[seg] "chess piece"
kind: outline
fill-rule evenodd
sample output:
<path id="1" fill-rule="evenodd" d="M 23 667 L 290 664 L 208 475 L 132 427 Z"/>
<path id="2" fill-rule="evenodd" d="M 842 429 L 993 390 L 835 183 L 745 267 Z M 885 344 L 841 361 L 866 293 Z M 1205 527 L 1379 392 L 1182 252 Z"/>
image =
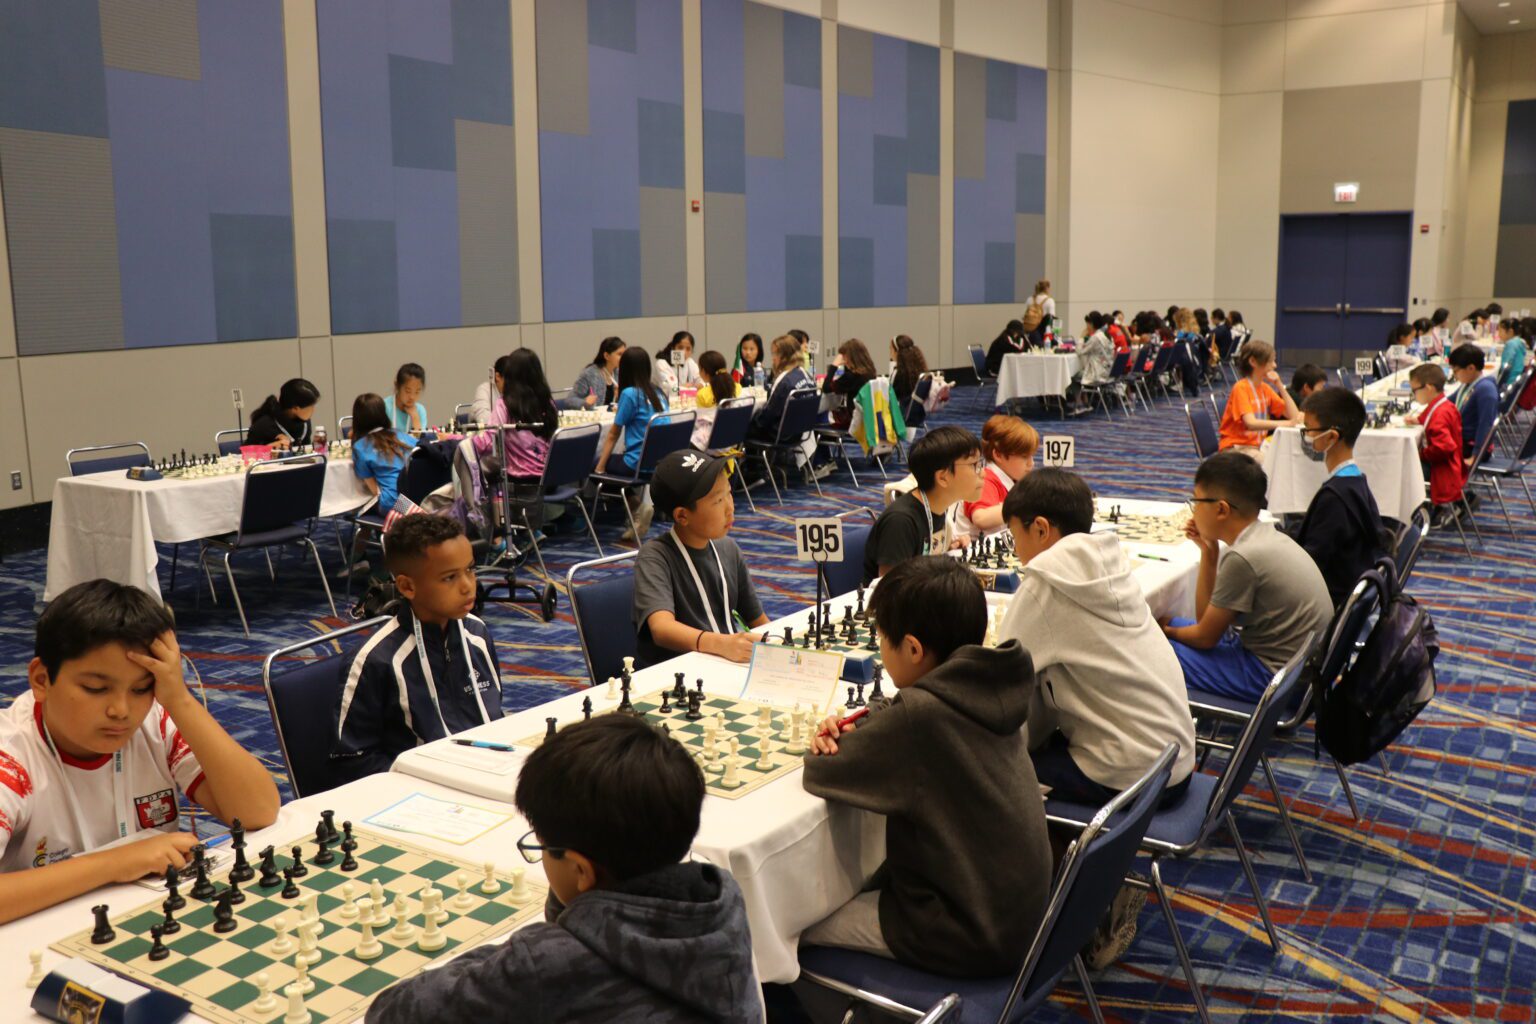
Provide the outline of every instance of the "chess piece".
<path id="1" fill-rule="evenodd" d="M 149 960 L 157 962 L 169 958 L 169 949 L 162 943 L 163 929 L 158 925 L 150 925 L 149 932 L 153 943 L 147 954 Z"/>
<path id="2" fill-rule="evenodd" d="M 855 687 L 851 684 L 847 689 L 847 702 L 850 707 L 856 705 Z"/>
<path id="3" fill-rule="evenodd" d="M 440 924 L 447 921 L 449 915 L 443 908 L 443 892 L 434 886 L 429 886 L 422 891 L 421 898 L 424 921 L 429 917 Z"/>
<path id="4" fill-rule="evenodd" d="M 345 852 L 351 852 L 357 849 L 358 843 L 353 834 L 353 823 L 349 820 L 343 822 L 343 830 L 340 847 Z"/>
<path id="5" fill-rule="evenodd" d="M 217 933 L 226 933 L 234 931 L 238 925 L 234 918 L 234 913 L 232 895 L 232 890 L 226 888 L 217 895 L 214 913 L 215 920 L 213 930 Z"/>
<path id="6" fill-rule="evenodd" d="M 670 703 L 671 692 L 667 690 L 663 690 L 661 696 L 661 704 L 658 710 L 658 714 L 669 715 L 672 713 L 673 709 Z"/>
<path id="7" fill-rule="evenodd" d="M 291 984 L 296 986 L 300 992 L 307 995 L 315 989 L 315 983 L 309 978 L 309 963 L 300 956 L 294 956 L 295 981 Z"/>
<path id="8" fill-rule="evenodd" d="M 324 825 L 327 837 L 329 842 L 334 843 L 341 839 L 341 835 L 337 832 L 334 821 L 335 810 L 322 810 L 321 815 L 321 820 Z"/>
<path id="9" fill-rule="evenodd" d="M 610 676 L 607 682 L 607 690 L 605 695 L 607 700 L 612 701 L 617 699 L 617 678 Z"/>
<path id="10" fill-rule="evenodd" d="M 757 738 L 757 744 L 760 755 L 755 763 L 755 768 L 760 771 L 768 771 L 772 769 L 771 750 L 771 739 L 767 729 L 760 729 Z"/>
<path id="11" fill-rule="evenodd" d="M 278 1001 L 272 992 L 269 974 L 265 972 L 259 972 L 254 980 L 258 990 L 258 997 L 251 1007 L 254 1011 L 260 1013 L 269 1013 L 278 1008 Z"/>
<path id="12" fill-rule="evenodd" d="M 472 909 L 475 904 L 474 897 L 468 893 L 469 877 L 468 872 L 461 871 L 456 874 L 455 881 L 458 891 L 452 902 L 454 909 L 462 913 Z"/>
<path id="13" fill-rule="evenodd" d="M 621 700 L 616 713 L 633 715 L 638 714 L 631 700 L 631 680 L 627 672 L 621 678 L 620 684 L 621 694 Z"/>
<path id="14" fill-rule="evenodd" d="M 783 633 L 783 641 L 785 646 L 793 646 L 793 627 L 785 625 Z"/>
<path id="15" fill-rule="evenodd" d="M 244 843 L 242 839 L 239 844 L 234 847 L 235 855 L 234 863 L 228 875 L 229 882 L 233 883 L 249 881 L 255 877 L 255 871 L 249 863 L 246 856 Z"/>
<path id="16" fill-rule="evenodd" d="M 167 866 L 165 873 L 165 882 L 167 895 L 166 906 L 171 910 L 178 910 L 186 906 L 186 899 L 179 894 L 179 875 L 175 867 Z"/>
<path id="17" fill-rule="evenodd" d="M 397 892 L 394 904 L 395 925 L 388 935 L 392 940 L 401 945 L 405 945 L 414 939 L 416 931 L 409 921 L 409 911 L 405 895 Z"/>
<path id="18" fill-rule="evenodd" d="M 674 675 L 674 685 L 671 693 L 674 700 L 680 705 L 685 704 L 687 690 L 685 682 L 685 674 L 677 671 Z"/>
<path id="19" fill-rule="evenodd" d="M 359 865 L 353 854 L 353 850 L 344 848 L 344 857 L 339 865 L 339 869 L 344 872 L 356 871 Z"/>
<path id="20" fill-rule="evenodd" d="M 272 928 L 276 933 L 276 937 L 270 948 L 270 953 L 280 958 L 285 957 L 296 947 L 289 935 L 289 921 L 286 915 L 280 915 L 272 920 Z"/>
<path id="21" fill-rule="evenodd" d="M 705 698 L 704 689 L 704 680 L 701 678 L 696 678 L 695 685 L 695 690 L 702 704 Z"/>
<path id="22" fill-rule="evenodd" d="M 881 666 L 877 665 L 874 667 L 873 682 L 873 687 L 869 697 L 869 702 L 872 704 L 877 701 L 884 702 L 885 698 L 881 687 L 883 670 Z"/>
<path id="23" fill-rule="evenodd" d="M 416 941 L 417 948 L 425 952 L 432 952 L 442 949 L 446 944 L 446 937 L 440 926 L 439 922 L 435 916 L 427 915 L 425 919 L 424 927 Z"/>
<path id="24" fill-rule="evenodd" d="M 299 889 L 294 880 L 294 868 L 291 866 L 283 868 L 283 873 L 285 880 L 285 884 L 279 895 L 281 899 L 297 899 L 301 894 Z"/>
<path id="25" fill-rule="evenodd" d="M 284 883 L 275 865 L 275 849 L 269 845 L 260 852 L 260 877 L 258 881 L 258 886 L 265 889 L 276 887 Z"/>
<path id="26" fill-rule="evenodd" d="M 316 853 L 312 861 L 316 866 L 325 867 L 335 862 L 335 854 L 329 849 L 330 838 L 325 833 L 323 825 L 317 825 L 315 841 Z"/>
<path id="27" fill-rule="evenodd" d="M 739 776 L 739 740 L 733 735 L 729 740 L 728 755 L 725 764 L 724 773 L 720 782 L 721 786 L 728 789 L 738 788 L 741 784 L 741 780 Z"/>
<path id="28" fill-rule="evenodd" d="M 312 965 L 320 960 L 322 955 L 318 947 L 318 925 L 302 920 L 298 931 L 300 936 L 299 949 L 296 957 L 306 964 Z"/>
<path id="29" fill-rule="evenodd" d="M 590 697 L 584 697 L 582 703 L 583 720 L 586 721 L 591 719 L 593 707 L 592 702 Z"/>
<path id="30" fill-rule="evenodd" d="M 493 895 L 499 892 L 502 884 L 496 879 L 494 864 L 488 861 L 483 864 L 484 878 L 479 887 L 481 894 Z"/>
<path id="31" fill-rule="evenodd" d="M 301 923 L 306 926 L 317 926 L 317 935 L 320 922 L 318 907 L 318 894 L 307 894 L 302 899 L 299 905 L 300 919 Z"/>
<path id="32" fill-rule="evenodd" d="M 851 706 L 859 707 L 863 707 L 867 705 L 864 696 L 864 682 L 859 682 L 855 684 L 856 688 L 856 703 Z"/>
<path id="33" fill-rule="evenodd" d="M 772 727 L 772 709 L 765 705 L 759 708 L 757 725 L 760 732 L 765 733 L 769 732 Z"/>
<path id="34" fill-rule="evenodd" d="M 358 916 L 358 911 L 353 899 L 354 886 L 349 882 L 345 882 L 340 888 L 341 905 L 337 910 L 337 914 L 340 919 L 346 921 L 355 920 Z"/>
<path id="35" fill-rule="evenodd" d="M 713 773 L 721 771 L 722 767 L 717 760 L 715 745 L 716 735 L 712 727 L 713 720 L 707 720 L 702 740 L 702 754 L 703 760 L 702 765 L 704 772 Z"/>
<path id="36" fill-rule="evenodd" d="M 46 975 L 42 968 L 42 950 L 31 950 L 28 955 L 30 966 L 30 972 L 25 982 L 25 987 L 31 989 L 37 987 Z"/>
<path id="37" fill-rule="evenodd" d="M 205 901 L 212 898 L 215 894 L 215 889 L 208 876 L 209 867 L 205 854 L 205 847 L 200 844 L 192 848 L 196 874 L 194 884 L 189 893 L 192 898 Z"/>
<path id="38" fill-rule="evenodd" d="M 549 740 L 554 738 L 558 731 L 558 718 L 550 716 L 545 718 L 546 724 L 545 740 Z"/>
<path id="39" fill-rule="evenodd" d="M 233 875 L 228 876 L 229 887 L 226 891 L 230 903 L 238 905 L 246 901 L 246 897 Z"/>
<path id="40" fill-rule="evenodd" d="M 376 927 L 390 924 L 390 918 L 387 908 L 384 891 L 381 882 L 375 878 L 370 885 L 370 894 L 373 913 L 372 922 Z"/>
<path id="41" fill-rule="evenodd" d="M 90 942 L 95 945 L 103 945 L 115 940 L 116 934 L 108 920 L 108 905 L 101 904 L 91 907 L 94 918 L 94 928 L 90 937 Z"/>
<path id="42" fill-rule="evenodd" d="M 515 867 L 512 871 L 512 885 L 508 897 L 509 901 L 515 905 L 523 905 L 530 901 L 532 894 L 527 884 L 525 869 Z"/>
<path id="43" fill-rule="evenodd" d="M 855 617 L 863 621 L 867 616 L 865 605 L 865 589 L 862 585 L 857 588 L 857 605 L 855 611 Z"/>
<path id="44" fill-rule="evenodd" d="M 793 755 L 802 755 L 806 749 L 801 728 L 801 710 L 798 704 L 790 717 L 790 736 L 785 748 L 785 753 Z"/>
<path id="45" fill-rule="evenodd" d="M 294 878 L 305 877 L 308 873 L 308 868 L 304 865 L 302 857 L 302 847 L 296 845 L 291 848 L 292 872 Z"/>
<path id="46" fill-rule="evenodd" d="M 284 1024 L 311 1024 L 313 1019 L 312 1015 L 305 1007 L 303 993 L 295 984 L 289 984 L 285 990 L 288 1001 L 288 1007 L 282 1020 Z"/>
<path id="47" fill-rule="evenodd" d="M 365 919 L 360 921 L 361 936 L 354 950 L 354 955 L 361 960 L 370 960 L 378 958 L 383 952 L 382 943 L 375 937 L 372 922 Z"/>
<path id="48" fill-rule="evenodd" d="M 634 656 L 625 656 L 622 660 L 621 678 L 626 680 L 631 679 L 634 669 Z"/>
<path id="49" fill-rule="evenodd" d="M 702 716 L 700 708 L 701 699 L 700 695 L 697 691 L 689 692 L 687 710 L 685 713 L 685 718 L 690 721 L 698 721 Z"/>

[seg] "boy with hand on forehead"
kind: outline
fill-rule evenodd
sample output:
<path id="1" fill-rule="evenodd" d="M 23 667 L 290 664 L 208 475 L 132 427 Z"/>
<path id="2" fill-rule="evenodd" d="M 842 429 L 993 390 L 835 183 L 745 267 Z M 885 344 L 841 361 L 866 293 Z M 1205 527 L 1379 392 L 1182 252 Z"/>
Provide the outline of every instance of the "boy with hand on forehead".
<path id="1" fill-rule="evenodd" d="M 742 663 L 750 661 L 758 635 L 749 632 L 769 622 L 759 602 L 740 548 L 727 536 L 734 519 L 734 505 L 724 460 L 689 449 L 670 453 L 657 464 L 649 487 L 657 515 L 672 518 L 674 526 L 667 534 L 644 543 L 636 559 L 633 620 L 638 640 L 636 663 L 645 667 L 687 651 L 701 651 Z"/>
<path id="2" fill-rule="evenodd" d="M 179 828 L 177 789 L 225 823 L 238 817 L 246 828 L 264 828 L 276 819 L 280 797 L 268 771 L 226 733 L 185 685 L 171 614 L 157 599 L 142 590 L 99 579 L 75 585 L 50 603 L 37 622 L 35 655 L 28 668 L 29 689 L 0 714 L 0 923 L 6 923 L 111 883 L 126 883 L 184 866 L 198 837 Z"/>
<path id="3" fill-rule="evenodd" d="M 395 758 L 405 750 L 502 717 L 501 687 L 494 643 L 485 622 L 473 614 L 478 592 L 473 551 L 457 519 L 420 513 L 401 516 L 384 537 L 384 550 L 401 602 L 391 622 L 384 625 L 354 652 L 334 714 L 330 758 L 337 784 L 389 769 Z"/>

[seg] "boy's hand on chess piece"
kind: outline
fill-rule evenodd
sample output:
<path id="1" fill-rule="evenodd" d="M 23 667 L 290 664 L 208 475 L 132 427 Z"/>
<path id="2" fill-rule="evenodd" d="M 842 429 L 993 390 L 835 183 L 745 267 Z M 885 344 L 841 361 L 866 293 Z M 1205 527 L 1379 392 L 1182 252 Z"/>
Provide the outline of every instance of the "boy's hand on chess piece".
<path id="1" fill-rule="evenodd" d="M 180 870 L 189 862 L 191 849 L 199 843 L 198 837 L 190 832 L 177 831 L 170 833 L 153 833 L 149 837 L 103 852 L 112 858 L 113 873 L 111 881 L 118 883 L 131 883 L 150 876 L 163 876 L 167 866 Z"/>
<path id="2" fill-rule="evenodd" d="M 132 663 L 149 672 L 154 680 L 154 695 L 157 702 L 174 718 L 179 710 L 189 701 L 195 701 L 185 682 L 179 645 L 175 633 L 167 630 L 153 641 L 147 654 L 129 649 L 125 654 Z"/>
<path id="3" fill-rule="evenodd" d="M 732 634 L 706 634 L 706 641 L 700 646 L 709 652 L 738 663 L 747 663 L 752 659 L 753 646 L 762 639 L 759 635 L 748 632 L 740 632 Z"/>
<path id="4" fill-rule="evenodd" d="M 811 739 L 809 746 L 810 752 L 816 755 L 835 755 L 838 750 L 837 738 L 841 735 L 857 730 L 857 723 L 850 723 L 846 725 L 840 725 L 840 719 L 834 714 L 822 720 Z"/>

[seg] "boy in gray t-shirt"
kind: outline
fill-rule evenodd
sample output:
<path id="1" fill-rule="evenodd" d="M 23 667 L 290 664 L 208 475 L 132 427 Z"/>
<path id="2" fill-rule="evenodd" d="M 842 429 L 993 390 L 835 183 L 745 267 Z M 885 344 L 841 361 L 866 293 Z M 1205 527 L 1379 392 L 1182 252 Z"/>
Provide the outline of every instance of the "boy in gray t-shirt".
<path id="1" fill-rule="evenodd" d="M 725 462 L 690 449 L 668 454 L 657 466 L 649 487 L 658 516 L 673 518 L 673 529 L 643 545 L 636 560 L 633 620 L 637 636 L 637 664 L 644 667 L 688 651 L 701 651 L 739 662 L 749 661 L 757 636 L 747 630 L 767 624 L 739 547 L 727 535 L 734 515 L 729 478 L 722 472 Z"/>
<path id="2" fill-rule="evenodd" d="M 1269 522 L 1258 521 L 1268 485 L 1264 472 L 1252 458 L 1230 450 L 1207 459 L 1196 473 L 1187 535 L 1202 549 L 1196 596 L 1196 620 L 1174 619 L 1162 625 L 1182 666 L 1189 689 L 1256 701 L 1274 675 L 1310 638 L 1319 639 L 1331 621 L 1334 607 L 1323 576 L 1307 552 Z M 1224 555 L 1219 549 L 1222 542 L 1229 546 Z"/>

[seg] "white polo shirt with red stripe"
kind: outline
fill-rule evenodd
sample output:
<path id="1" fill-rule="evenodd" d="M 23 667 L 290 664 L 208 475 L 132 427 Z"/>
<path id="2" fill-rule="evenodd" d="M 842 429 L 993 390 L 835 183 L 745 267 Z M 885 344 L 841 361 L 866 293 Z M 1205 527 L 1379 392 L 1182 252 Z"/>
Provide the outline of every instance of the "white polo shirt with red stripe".
<path id="1" fill-rule="evenodd" d="M 173 832 L 179 828 L 177 788 L 191 796 L 205 779 L 199 762 L 166 711 L 156 703 L 120 754 L 82 760 L 57 751 L 44 732 L 41 707 L 28 691 L 0 713 L 0 872 L 40 867 L 149 831 Z"/>

